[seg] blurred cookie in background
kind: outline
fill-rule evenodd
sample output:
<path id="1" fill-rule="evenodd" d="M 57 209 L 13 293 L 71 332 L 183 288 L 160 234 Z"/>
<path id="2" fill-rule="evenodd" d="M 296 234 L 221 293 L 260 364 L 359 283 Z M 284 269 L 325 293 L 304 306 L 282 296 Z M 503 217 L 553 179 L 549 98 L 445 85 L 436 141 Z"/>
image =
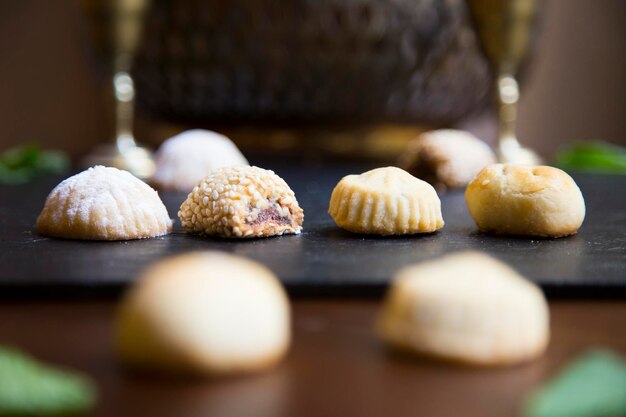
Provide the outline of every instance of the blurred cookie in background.
<path id="1" fill-rule="evenodd" d="M 407 152 L 400 159 L 398 165 L 413 175 L 430 183 L 438 189 L 459 188 L 466 186 L 481 169 L 496 162 L 496 155 L 487 144 L 472 134 L 463 130 L 443 129 L 426 132 L 420 135 L 409 144 Z"/>
<path id="2" fill-rule="evenodd" d="M 228 137 L 212 131 L 199 129 L 185 131 L 166 140 L 159 148 L 156 155 L 156 169 L 151 181 L 158 189 L 185 192 L 190 192 L 200 179 L 204 178 L 212 169 L 235 165 L 248 165 L 248 161 L 233 142 Z"/>

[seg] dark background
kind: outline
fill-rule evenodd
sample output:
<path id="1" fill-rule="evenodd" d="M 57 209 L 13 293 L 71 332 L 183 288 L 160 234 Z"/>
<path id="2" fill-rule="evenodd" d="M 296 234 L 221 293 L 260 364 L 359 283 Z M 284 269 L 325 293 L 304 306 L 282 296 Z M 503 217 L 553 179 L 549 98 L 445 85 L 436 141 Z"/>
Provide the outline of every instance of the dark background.
<path id="1" fill-rule="evenodd" d="M 66 149 L 75 157 L 84 154 L 97 143 L 109 140 L 111 136 L 111 116 L 106 87 L 96 75 L 93 59 L 89 59 L 88 45 L 78 1 L 68 0 L 49 2 L 41 0 L 25 0 L 17 2 L 1 2 L 0 7 L 0 117 L 0 150 L 22 143 L 37 142 L 45 147 Z M 626 35 L 626 3 L 622 0 L 547 0 L 541 36 L 536 57 L 525 83 L 521 102 L 519 134 L 521 141 L 549 157 L 564 144 L 576 140 L 600 139 L 626 145 L 626 116 L 626 62 L 624 50 Z M 137 135 L 140 140 L 156 136 L 148 131 L 150 124 L 140 120 L 137 126 Z"/>

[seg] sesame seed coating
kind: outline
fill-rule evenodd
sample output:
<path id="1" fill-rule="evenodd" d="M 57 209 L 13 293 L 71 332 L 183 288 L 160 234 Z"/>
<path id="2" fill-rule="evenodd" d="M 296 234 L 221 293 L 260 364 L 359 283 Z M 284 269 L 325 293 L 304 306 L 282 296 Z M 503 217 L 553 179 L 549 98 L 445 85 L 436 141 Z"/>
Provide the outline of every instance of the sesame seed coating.
<path id="1" fill-rule="evenodd" d="M 178 212 L 178 216 L 184 229 L 190 233 L 235 238 L 263 237 L 286 234 L 298 234 L 302 231 L 303 211 L 299 206 L 294 194 L 286 182 L 272 171 L 252 166 L 237 165 L 213 170 L 195 186 Z"/>

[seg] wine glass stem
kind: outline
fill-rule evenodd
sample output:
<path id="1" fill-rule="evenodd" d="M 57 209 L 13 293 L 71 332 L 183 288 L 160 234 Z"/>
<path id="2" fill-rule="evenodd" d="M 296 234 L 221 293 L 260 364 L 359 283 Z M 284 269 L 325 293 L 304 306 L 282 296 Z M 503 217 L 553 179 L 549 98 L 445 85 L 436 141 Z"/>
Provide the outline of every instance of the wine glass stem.
<path id="1" fill-rule="evenodd" d="M 135 92 L 134 85 L 131 75 L 126 71 L 120 70 L 115 72 L 113 82 L 115 97 L 116 137 L 116 143 L 118 148 L 122 153 L 132 147 L 136 146 L 133 134 L 134 100 Z"/>
<path id="2" fill-rule="evenodd" d="M 509 146 L 516 144 L 519 146 L 515 133 L 515 129 L 517 117 L 517 105 L 519 98 L 519 89 L 516 79 L 510 74 L 504 73 L 499 76 L 497 80 L 497 96 L 499 123 L 499 134 L 500 146 Z"/>

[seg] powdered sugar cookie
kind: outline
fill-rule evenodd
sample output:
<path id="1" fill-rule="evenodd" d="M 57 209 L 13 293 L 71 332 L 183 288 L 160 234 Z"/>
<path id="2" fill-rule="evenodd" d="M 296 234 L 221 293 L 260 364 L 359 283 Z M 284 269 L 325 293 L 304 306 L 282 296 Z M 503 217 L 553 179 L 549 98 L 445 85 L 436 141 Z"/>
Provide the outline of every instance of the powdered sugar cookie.
<path id="1" fill-rule="evenodd" d="M 53 189 L 47 198 L 43 209 L 37 220 L 37 229 L 40 234 L 55 237 L 90 240 L 122 240 L 146 238 L 167 234 L 172 229 L 172 222 L 157 192 L 128 172 L 109 167 L 95 166 L 63 181 Z"/>
<path id="2" fill-rule="evenodd" d="M 156 155 L 156 164 L 155 173 L 151 180 L 154 185 L 160 189 L 188 192 L 205 176 L 213 169 L 235 165 L 248 165 L 248 162 L 233 142 L 225 136 L 208 130 L 195 129 L 183 132 L 163 142 Z"/>

